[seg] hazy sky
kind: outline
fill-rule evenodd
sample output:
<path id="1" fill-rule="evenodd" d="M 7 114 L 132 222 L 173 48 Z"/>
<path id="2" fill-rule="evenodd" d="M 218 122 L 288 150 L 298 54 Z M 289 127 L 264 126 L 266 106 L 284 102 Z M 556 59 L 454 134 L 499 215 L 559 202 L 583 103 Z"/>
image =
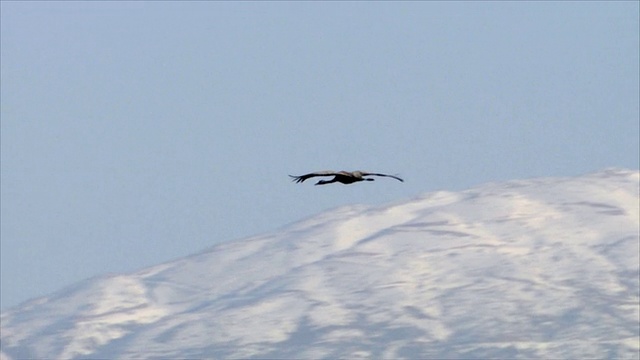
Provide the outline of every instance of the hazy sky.
<path id="1" fill-rule="evenodd" d="M 1 307 L 5 309 L 92 276 L 131 271 L 194 253 L 218 243 L 271 231 L 320 211 L 347 204 L 382 204 L 440 190 L 459 190 L 485 182 L 544 176 L 573 176 L 609 167 L 639 168 L 639 2 L 280 2 L 1 2 Z M 287 176 L 322 169 L 368 170 L 402 175 L 406 183 L 387 179 L 347 186 L 314 187 L 313 183 L 293 184 Z"/>

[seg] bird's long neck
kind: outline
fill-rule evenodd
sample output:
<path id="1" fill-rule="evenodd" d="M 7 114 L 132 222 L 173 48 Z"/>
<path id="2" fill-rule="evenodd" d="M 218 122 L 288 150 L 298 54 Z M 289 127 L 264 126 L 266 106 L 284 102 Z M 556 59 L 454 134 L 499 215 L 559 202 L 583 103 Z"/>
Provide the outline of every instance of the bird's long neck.
<path id="1" fill-rule="evenodd" d="M 331 180 L 320 180 L 314 185 L 320 185 L 329 184 L 337 181 L 336 180 L 335 178 Z"/>

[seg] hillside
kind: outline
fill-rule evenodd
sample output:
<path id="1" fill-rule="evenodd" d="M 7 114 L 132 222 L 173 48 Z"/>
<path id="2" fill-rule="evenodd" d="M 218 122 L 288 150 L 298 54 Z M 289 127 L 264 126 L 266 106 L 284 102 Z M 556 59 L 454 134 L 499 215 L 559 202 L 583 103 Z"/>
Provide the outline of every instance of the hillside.
<path id="1" fill-rule="evenodd" d="M 380 207 L 358 205 L 334 209 L 284 227 L 276 232 L 214 246 L 198 254 L 131 273 L 89 279 L 51 295 L 28 302 L 2 313 L 2 359 L 37 358 L 351 358 L 640 358 L 639 213 L 639 171 L 612 169 L 578 177 L 527 179 L 479 186 L 462 192 L 436 192 Z"/>

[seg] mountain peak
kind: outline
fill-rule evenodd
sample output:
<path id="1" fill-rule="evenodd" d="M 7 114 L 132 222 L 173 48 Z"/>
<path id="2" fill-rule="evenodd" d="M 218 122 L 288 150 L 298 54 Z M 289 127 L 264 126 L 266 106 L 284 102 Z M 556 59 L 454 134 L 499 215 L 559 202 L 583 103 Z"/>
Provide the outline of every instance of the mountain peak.
<path id="1" fill-rule="evenodd" d="M 2 314 L 2 359 L 31 357 L 82 358 L 326 358 L 409 358 L 492 357 L 531 358 L 638 357 L 639 287 L 639 171 L 610 169 L 580 177 L 532 179 L 486 184 L 461 192 L 439 191 L 380 207 L 358 205 L 342 207 L 299 221 L 272 233 L 217 245 L 200 253 L 131 273 L 92 278 L 45 298 L 33 300 Z"/>

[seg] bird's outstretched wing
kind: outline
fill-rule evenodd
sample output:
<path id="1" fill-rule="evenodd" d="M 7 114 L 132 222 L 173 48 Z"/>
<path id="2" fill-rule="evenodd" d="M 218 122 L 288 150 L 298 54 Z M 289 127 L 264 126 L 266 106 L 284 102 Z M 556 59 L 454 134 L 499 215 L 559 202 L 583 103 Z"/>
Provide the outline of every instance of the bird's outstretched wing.
<path id="1" fill-rule="evenodd" d="M 364 176 L 374 176 L 389 177 L 393 178 L 400 181 L 400 182 L 404 182 L 404 180 L 396 176 L 392 175 L 377 173 L 372 173 L 361 171 L 363 177 Z"/>
<path id="2" fill-rule="evenodd" d="M 338 173 L 334 171 L 330 170 L 325 170 L 327 171 L 319 171 L 299 176 L 295 176 L 289 175 L 296 183 L 300 183 L 303 182 L 309 178 L 313 177 L 324 176 L 333 176 L 338 175 Z"/>

